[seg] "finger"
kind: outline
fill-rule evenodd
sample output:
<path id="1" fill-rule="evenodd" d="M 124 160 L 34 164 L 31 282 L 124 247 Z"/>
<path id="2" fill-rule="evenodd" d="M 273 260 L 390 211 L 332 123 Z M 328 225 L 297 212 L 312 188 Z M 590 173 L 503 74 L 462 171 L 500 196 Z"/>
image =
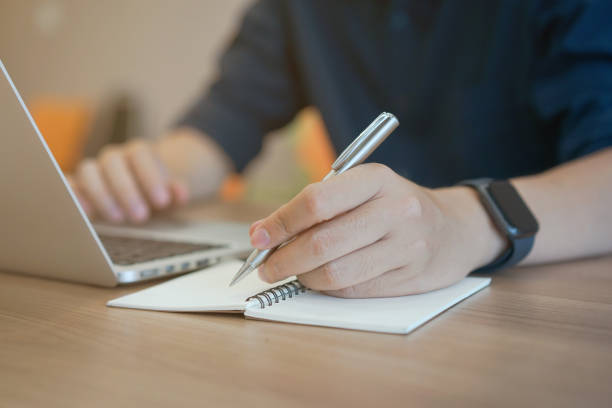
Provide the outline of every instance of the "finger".
<path id="1" fill-rule="evenodd" d="M 162 166 L 156 158 L 150 146 L 145 142 L 140 140 L 129 143 L 126 147 L 125 154 L 129 167 L 133 172 L 138 183 L 154 207 L 158 209 L 163 209 L 170 205 L 172 200 L 170 188 L 166 172 L 162 170 Z"/>
<path id="2" fill-rule="evenodd" d="M 409 265 L 389 272 L 365 282 L 360 283 L 356 285 L 341 289 L 324 291 L 323 293 L 337 297 L 352 298 L 391 297 L 420 294 L 452 285 L 459 279 L 451 274 L 438 276 L 429 274 L 419 273 L 421 269 L 417 266 L 413 265 Z"/>
<path id="3" fill-rule="evenodd" d="M 384 181 L 392 171 L 385 166 L 373 163 L 358 166 L 340 175 L 321 182 L 309 185 L 292 200 L 264 219 L 263 223 L 256 228 L 251 236 L 251 242 L 254 247 L 261 249 L 271 248 L 285 241 L 299 233 L 315 225 L 352 209 L 371 199 L 378 194 Z"/>
<path id="4" fill-rule="evenodd" d="M 173 203 L 179 205 L 183 205 L 188 202 L 190 197 L 190 193 L 187 185 L 185 182 L 178 180 L 170 180 L 170 190 L 172 194 L 173 199 Z"/>
<path id="5" fill-rule="evenodd" d="M 86 214 L 89 218 L 93 217 L 94 213 L 94 209 L 91 203 L 86 197 L 84 193 L 73 177 L 69 175 L 65 175 L 67 181 L 73 193 L 76 197 L 81 207 Z"/>
<path id="6" fill-rule="evenodd" d="M 106 183 L 96 162 L 91 159 L 87 159 L 79 165 L 76 175 L 76 178 L 78 183 L 85 195 L 90 201 L 97 212 L 106 220 L 112 222 L 124 222 L 125 216 L 112 195 Z"/>
<path id="7" fill-rule="evenodd" d="M 263 221 L 264 220 L 260 219 L 251 224 L 249 231 L 249 235 L 252 235 L 253 231 L 260 225 L 261 225 Z"/>
<path id="8" fill-rule="evenodd" d="M 357 208 L 330 221 L 320 224 L 301 234 L 293 241 L 275 251 L 259 270 L 261 278 L 268 282 L 275 282 L 293 275 L 298 275 L 315 269 L 329 262 L 380 240 L 389 230 L 389 220 L 385 211 L 380 211 L 381 205 L 375 201 L 370 201 Z"/>
<path id="9" fill-rule="evenodd" d="M 311 271 L 298 276 L 300 282 L 308 288 L 321 291 L 343 289 L 370 280 L 387 272 L 401 267 L 407 264 L 410 258 L 408 251 L 399 251 L 392 249 L 392 242 L 386 237 L 372 244 L 329 262 Z"/>
<path id="10" fill-rule="evenodd" d="M 137 223 L 145 221 L 149 217 L 150 211 L 134 179 L 122 153 L 119 149 L 110 147 L 105 149 L 100 156 L 99 162 L 105 178 L 108 183 L 110 189 L 123 209 L 128 215 L 130 221 Z"/>

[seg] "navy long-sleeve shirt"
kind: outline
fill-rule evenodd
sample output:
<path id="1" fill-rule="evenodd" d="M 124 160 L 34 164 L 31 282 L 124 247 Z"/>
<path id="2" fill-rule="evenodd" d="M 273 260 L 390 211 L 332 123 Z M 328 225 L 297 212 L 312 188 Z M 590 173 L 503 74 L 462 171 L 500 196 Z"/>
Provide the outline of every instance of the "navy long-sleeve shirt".
<path id="1" fill-rule="evenodd" d="M 240 171 L 258 153 L 264 134 L 289 122 L 300 109 L 312 105 L 320 110 L 334 147 L 340 152 L 379 113 L 386 110 L 397 115 L 401 125 L 368 160 L 385 164 L 415 182 L 431 187 L 449 185 L 466 178 L 483 177 L 505 178 L 534 173 L 612 145 L 612 0 L 260 0 L 246 12 L 239 31 L 221 58 L 219 78 L 179 123 L 194 127 L 213 137 L 226 151 Z"/>

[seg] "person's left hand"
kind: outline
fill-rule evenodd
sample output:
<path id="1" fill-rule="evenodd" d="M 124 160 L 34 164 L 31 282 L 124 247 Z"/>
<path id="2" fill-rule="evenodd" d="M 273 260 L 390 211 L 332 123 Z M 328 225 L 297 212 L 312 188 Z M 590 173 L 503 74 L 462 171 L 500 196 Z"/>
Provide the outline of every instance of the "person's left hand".
<path id="1" fill-rule="evenodd" d="M 250 235 L 253 246 L 260 249 L 270 248 L 294 238 L 290 243 L 278 249 L 259 269 L 260 278 L 271 283 L 296 275 L 305 286 L 331 295 L 345 297 L 386 297 L 421 293 L 450 285 L 461 279 L 474 269 L 491 261 L 503 248 L 505 241 L 495 230 L 474 191 L 467 187 L 456 187 L 432 190 L 421 187 L 398 175 L 385 166 L 377 164 L 364 164 L 326 181 L 309 185 L 292 200 L 266 218 L 256 222 L 251 226 Z"/>

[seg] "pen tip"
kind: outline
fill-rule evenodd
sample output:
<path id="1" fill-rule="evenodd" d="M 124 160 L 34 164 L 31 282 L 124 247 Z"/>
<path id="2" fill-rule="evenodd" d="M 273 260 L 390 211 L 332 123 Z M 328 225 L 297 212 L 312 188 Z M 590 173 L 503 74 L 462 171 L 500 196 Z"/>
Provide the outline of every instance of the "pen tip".
<path id="1" fill-rule="evenodd" d="M 244 264 L 236 274 L 231 281 L 229 285 L 229 288 L 233 286 L 245 277 L 254 269 L 251 265 L 247 264 Z"/>

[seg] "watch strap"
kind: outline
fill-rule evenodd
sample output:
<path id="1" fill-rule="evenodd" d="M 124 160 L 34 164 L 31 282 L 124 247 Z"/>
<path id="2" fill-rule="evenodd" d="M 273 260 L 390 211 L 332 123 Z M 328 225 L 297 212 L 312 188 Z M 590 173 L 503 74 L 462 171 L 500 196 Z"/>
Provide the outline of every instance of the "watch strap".
<path id="1" fill-rule="evenodd" d="M 474 188 L 478 193 L 480 201 L 498 229 L 508 240 L 510 244 L 506 250 L 490 263 L 479 268 L 473 271 L 473 273 L 485 273 L 512 266 L 517 264 L 528 255 L 532 248 L 535 240 L 535 235 L 531 235 L 519 238 L 514 237 L 510 232 L 504 229 L 501 219 L 504 215 L 488 191 L 488 187 L 494 180 L 490 178 L 479 178 L 481 179 L 466 180 L 457 184 Z"/>
<path id="2" fill-rule="evenodd" d="M 494 260 L 490 263 L 474 270 L 472 273 L 489 273 L 499 269 L 510 267 L 515 265 L 525 258 L 532 249 L 535 237 L 533 236 L 523 238 L 514 240 L 509 240 L 510 244 L 508 248 Z"/>

